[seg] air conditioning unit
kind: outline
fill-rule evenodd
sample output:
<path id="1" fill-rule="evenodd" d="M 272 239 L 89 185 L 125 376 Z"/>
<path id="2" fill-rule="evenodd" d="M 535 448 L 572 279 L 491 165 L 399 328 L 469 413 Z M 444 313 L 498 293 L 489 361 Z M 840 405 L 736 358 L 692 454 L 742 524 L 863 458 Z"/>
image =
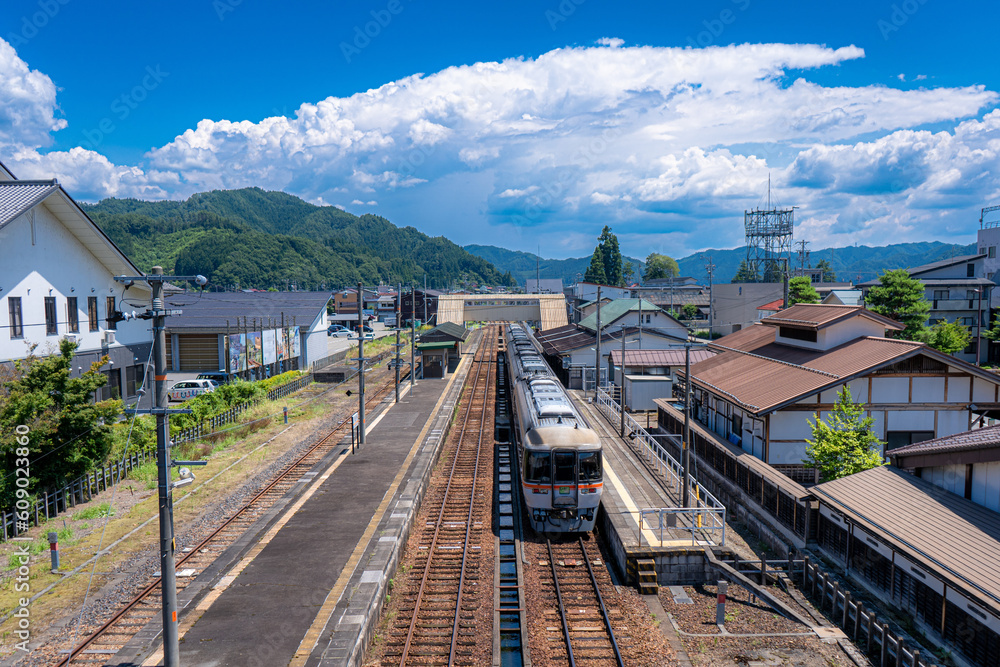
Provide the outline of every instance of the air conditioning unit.
<path id="1" fill-rule="evenodd" d="M 114 330 L 106 330 L 103 334 L 103 345 L 108 346 L 113 345 L 116 341 L 116 335 Z"/>
<path id="2" fill-rule="evenodd" d="M 81 342 L 81 336 L 78 334 L 65 334 L 64 337 L 67 341 L 78 344 Z"/>

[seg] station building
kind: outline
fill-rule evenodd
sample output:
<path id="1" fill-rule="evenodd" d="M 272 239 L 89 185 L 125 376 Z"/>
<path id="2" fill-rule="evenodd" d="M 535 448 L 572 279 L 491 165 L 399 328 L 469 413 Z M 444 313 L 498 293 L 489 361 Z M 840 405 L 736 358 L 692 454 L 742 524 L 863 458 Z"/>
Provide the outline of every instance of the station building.
<path id="1" fill-rule="evenodd" d="M 455 370 L 461 358 L 463 345 L 470 335 L 470 331 L 463 326 L 450 322 L 446 322 L 420 334 L 420 339 L 416 347 L 421 356 L 423 373 L 423 378 L 442 378 Z"/>
<path id="2" fill-rule="evenodd" d="M 1000 415 L 1000 376 L 916 342 L 886 338 L 886 331 L 901 330 L 902 325 L 858 306 L 799 304 L 766 318 L 759 323 L 707 344 L 717 355 L 691 366 L 694 417 L 711 431 L 746 452 L 804 483 L 817 482 L 815 471 L 805 469 L 806 439 L 811 436 L 810 421 L 828 418 L 842 387 L 849 387 L 852 397 L 874 420 L 874 434 L 886 443 L 886 452 L 911 444 L 962 432 Z"/>

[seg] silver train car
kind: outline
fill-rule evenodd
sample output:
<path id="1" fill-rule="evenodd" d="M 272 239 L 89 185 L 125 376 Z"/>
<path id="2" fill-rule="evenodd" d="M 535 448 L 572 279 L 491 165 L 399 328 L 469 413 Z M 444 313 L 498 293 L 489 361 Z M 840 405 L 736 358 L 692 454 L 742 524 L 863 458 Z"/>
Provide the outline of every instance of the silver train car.
<path id="1" fill-rule="evenodd" d="M 512 414 L 512 428 L 520 463 L 520 486 L 533 528 L 539 532 L 586 532 L 592 530 L 603 490 L 602 446 L 599 437 L 576 408 L 556 376 L 547 365 L 530 334 L 521 325 L 510 325 L 506 331 L 506 354 Z"/>

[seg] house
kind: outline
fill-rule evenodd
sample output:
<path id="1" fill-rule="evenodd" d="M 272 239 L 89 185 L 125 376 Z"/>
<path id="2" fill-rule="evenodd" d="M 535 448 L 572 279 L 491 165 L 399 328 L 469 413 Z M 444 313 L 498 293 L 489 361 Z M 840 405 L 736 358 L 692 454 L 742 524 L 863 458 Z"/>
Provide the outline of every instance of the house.
<path id="1" fill-rule="evenodd" d="M 864 296 L 862 291 L 858 289 L 834 289 L 823 295 L 821 293 L 821 302 L 825 304 L 856 306 L 864 306 Z"/>
<path id="2" fill-rule="evenodd" d="M 643 299 L 629 298 L 620 298 L 600 307 L 600 324 L 602 329 L 613 329 L 619 327 L 635 327 L 641 331 L 645 329 L 682 341 L 687 339 L 687 329 L 681 322 L 656 305 Z M 580 328 L 597 333 L 598 313 L 596 307 L 594 312 L 581 320 L 578 325 Z"/>
<path id="3" fill-rule="evenodd" d="M 317 292 L 189 292 L 169 295 L 166 299 L 167 308 L 182 310 L 181 314 L 168 318 L 166 325 L 167 343 L 167 368 L 175 372 L 208 371 L 222 370 L 245 378 L 262 379 L 288 370 L 305 369 L 328 356 L 327 305 L 331 297 L 329 291 Z"/>
<path id="4" fill-rule="evenodd" d="M 967 348 L 954 356 L 969 362 L 980 363 L 987 361 L 988 345 L 983 345 L 981 350 L 977 351 L 982 327 L 989 327 L 988 317 L 994 282 L 986 277 L 985 263 L 988 253 L 981 253 L 974 255 L 960 256 L 908 269 L 909 277 L 921 280 L 925 289 L 925 299 L 932 304 L 928 322 L 929 326 L 941 321 L 958 322 L 969 328 L 973 336 Z M 866 298 L 871 289 L 881 284 L 878 279 L 860 284 Z"/>
<path id="5" fill-rule="evenodd" d="M 426 324 L 436 322 L 436 316 L 438 308 L 438 298 L 446 292 L 438 290 L 417 288 L 403 295 L 401 303 L 401 317 L 405 323 L 415 318 Z"/>
<path id="6" fill-rule="evenodd" d="M 469 330 L 458 324 L 451 322 L 445 322 L 421 334 L 416 347 L 422 358 L 423 378 L 441 378 L 446 377 L 448 373 L 454 371 L 461 357 L 462 346 L 470 334 Z"/>
<path id="7" fill-rule="evenodd" d="M 784 299 L 782 298 L 767 303 L 757 307 L 757 317 L 758 321 L 776 314 L 784 309 Z"/>
<path id="8" fill-rule="evenodd" d="M 150 359 L 152 337 L 147 320 L 119 321 L 114 314 L 134 310 L 143 311 L 150 306 L 150 289 L 144 281 L 128 286 L 115 282 L 114 276 L 143 274 L 87 215 L 56 180 L 19 180 L 0 164 L 0 363 L 8 364 L 28 356 L 33 345 L 37 356 L 56 352 L 61 339 L 68 338 L 78 343 L 72 375 L 77 376 L 106 355 L 110 361 L 102 369 L 109 382 L 99 393 L 98 399 L 118 397 L 130 403 L 138 400 Z M 143 393 L 140 407 L 148 407 L 153 391 Z"/>
<path id="9" fill-rule="evenodd" d="M 554 294 L 563 294 L 563 286 L 562 279 L 538 279 L 530 278 L 526 279 L 525 292 L 529 294 L 537 293 Z"/>
<path id="10" fill-rule="evenodd" d="M 713 304 L 712 320 L 714 333 L 726 335 L 751 325 L 760 319 L 758 309 L 761 305 L 784 299 L 784 283 L 731 283 L 714 285 L 712 294 Z M 707 304 L 705 311 L 707 317 Z"/>
<path id="11" fill-rule="evenodd" d="M 875 436 L 886 442 L 885 451 L 918 442 L 969 430 L 976 421 L 1000 411 L 1000 377 L 920 343 L 884 337 L 887 331 L 902 330 L 902 325 L 858 306 L 798 304 L 707 345 L 718 354 L 691 367 L 694 417 L 712 431 L 794 478 L 814 482 L 815 474 L 802 466 L 814 414 L 827 419 L 843 386 L 849 388 L 854 401 L 864 406 L 866 415 L 873 417 Z"/>
<path id="12" fill-rule="evenodd" d="M 1000 426 L 991 426 L 913 444 L 892 450 L 889 455 L 893 465 L 913 472 L 916 476 L 948 491 L 994 511 L 1000 513 Z"/>
<path id="13" fill-rule="evenodd" d="M 622 349 L 612 347 L 609 357 L 609 376 L 613 384 L 620 389 L 624 381 L 626 408 L 631 411 L 642 411 L 655 410 L 654 399 L 673 396 L 673 385 L 676 378 L 676 370 L 684 368 L 688 357 L 685 349 L 678 348 L 649 350 L 625 348 L 624 353 L 624 364 Z M 715 352 L 701 348 L 690 350 L 690 363 L 694 364 L 714 356 Z"/>
<path id="14" fill-rule="evenodd" d="M 575 313 L 574 323 L 579 321 L 595 313 L 599 302 L 596 299 L 582 304 L 579 308 L 575 309 Z M 600 300 L 601 308 L 607 307 L 605 306 L 614 300 L 609 297 L 604 297 Z"/>
<path id="15" fill-rule="evenodd" d="M 997 273 L 1000 269 L 1000 259 L 997 252 L 997 247 L 1000 243 L 1000 220 L 996 219 L 990 220 L 983 219 L 989 214 L 993 214 L 994 219 L 997 211 L 996 207 L 989 207 L 994 210 L 985 209 L 980 221 L 980 228 L 977 233 L 977 242 L 978 254 L 985 256 L 983 260 L 983 269 L 985 278 L 996 283 Z M 1000 289 L 991 293 L 990 309 L 1000 309 Z"/>

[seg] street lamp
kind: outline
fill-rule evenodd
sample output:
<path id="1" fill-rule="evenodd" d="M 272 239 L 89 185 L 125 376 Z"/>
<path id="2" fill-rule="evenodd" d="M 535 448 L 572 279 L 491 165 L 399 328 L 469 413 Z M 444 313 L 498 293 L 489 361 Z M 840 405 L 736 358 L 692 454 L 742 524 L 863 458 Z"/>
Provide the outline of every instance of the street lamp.
<path id="1" fill-rule="evenodd" d="M 691 459 L 690 455 L 691 441 L 690 429 L 691 411 L 691 387 L 690 354 L 692 348 L 706 349 L 707 345 L 686 340 L 684 344 L 685 350 L 685 393 L 684 406 L 685 410 L 684 433 L 682 452 L 683 482 L 682 489 L 682 507 L 689 507 L 689 492 Z"/>

